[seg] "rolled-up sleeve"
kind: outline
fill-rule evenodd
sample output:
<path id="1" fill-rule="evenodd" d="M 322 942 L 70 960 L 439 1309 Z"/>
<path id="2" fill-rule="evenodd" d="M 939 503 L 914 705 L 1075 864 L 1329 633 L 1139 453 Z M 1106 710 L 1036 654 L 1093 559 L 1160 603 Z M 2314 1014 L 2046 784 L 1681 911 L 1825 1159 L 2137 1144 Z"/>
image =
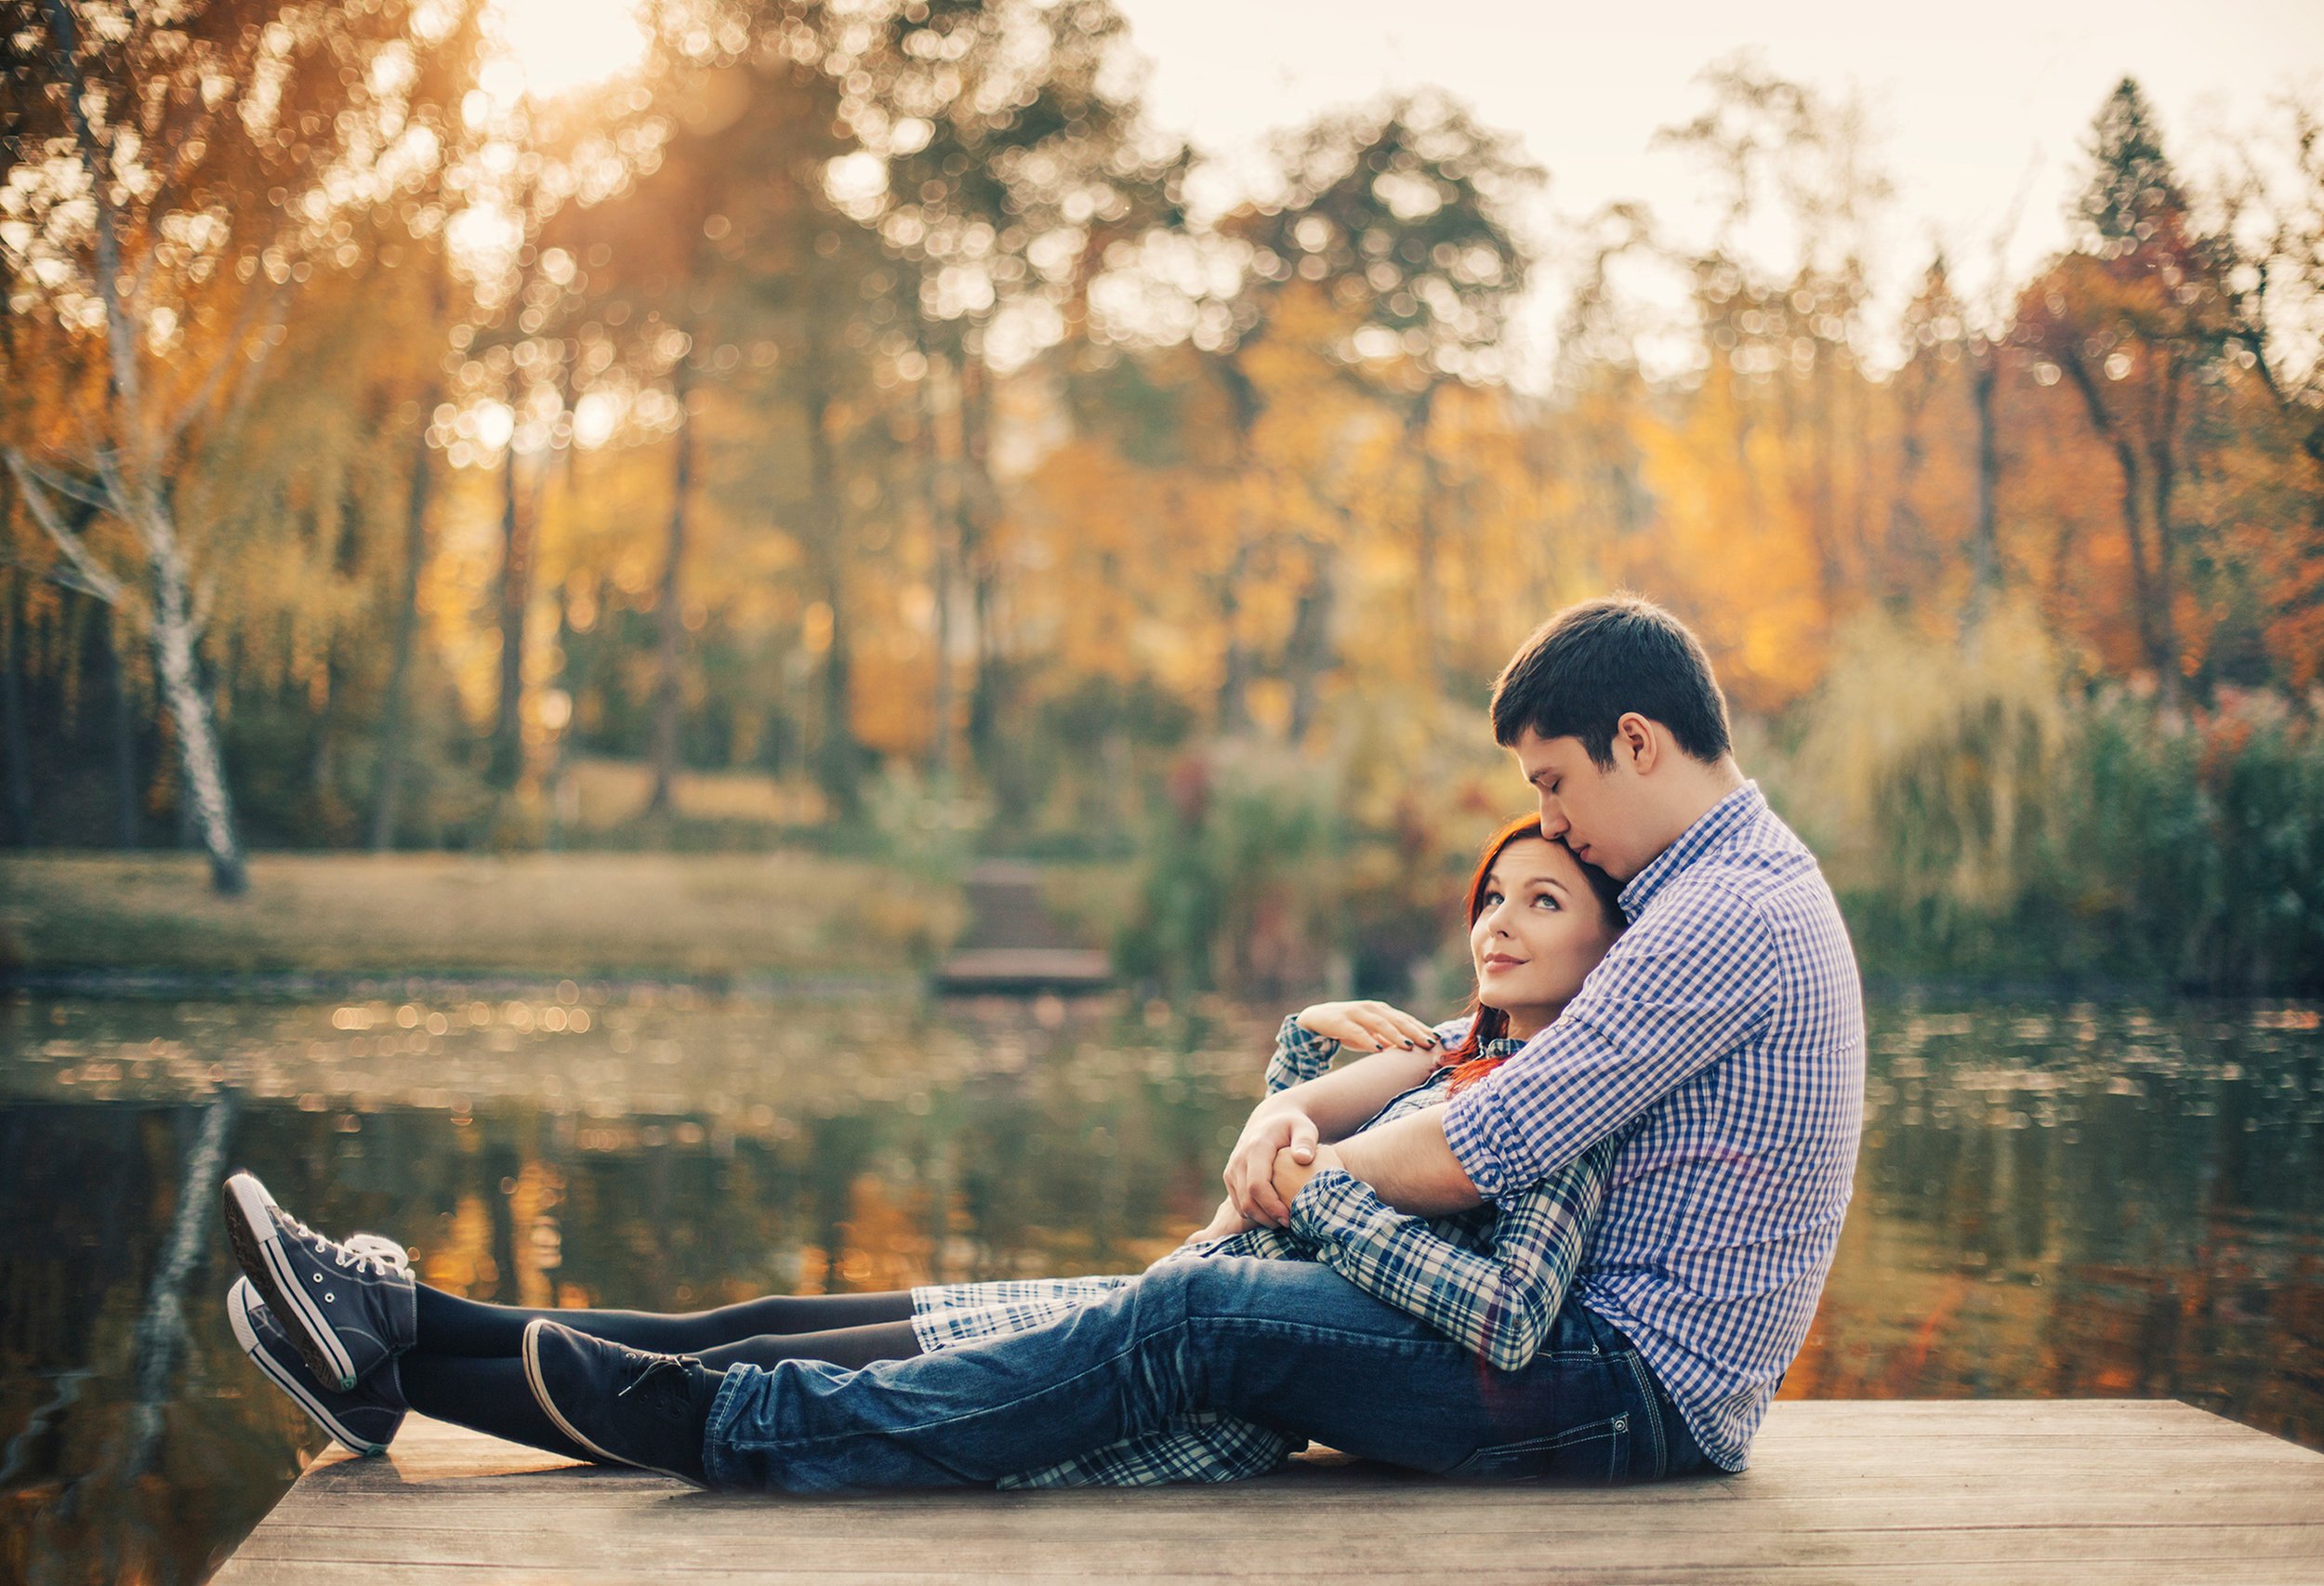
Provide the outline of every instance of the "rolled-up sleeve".
<path id="1" fill-rule="evenodd" d="M 1714 881 L 1675 885 L 1614 945 L 1559 1019 L 1487 1077 L 1452 1100 L 1443 1119 L 1446 1143 L 1479 1194 L 1489 1199 L 1537 1181 L 1636 1118 L 1663 1096 L 1748 1039 L 1775 1010 L 1777 970 L 1771 933 L 1752 905 Z"/>
<path id="2" fill-rule="evenodd" d="M 1278 1032 L 1275 1047 L 1264 1076 L 1266 1092 L 1271 1095 L 1327 1074 L 1342 1045 L 1338 1040 L 1311 1032 L 1297 1023 L 1297 1015 L 1287 1015 Z"/>

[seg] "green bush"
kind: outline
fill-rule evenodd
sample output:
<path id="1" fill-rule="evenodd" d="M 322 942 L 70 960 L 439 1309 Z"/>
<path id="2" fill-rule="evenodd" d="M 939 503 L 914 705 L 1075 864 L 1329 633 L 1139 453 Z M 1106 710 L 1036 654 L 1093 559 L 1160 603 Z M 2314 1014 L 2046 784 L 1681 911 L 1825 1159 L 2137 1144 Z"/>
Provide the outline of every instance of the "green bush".
<path id="1" fill-rule="evenodd" d="M 1329 908 L 1345 833 L 1336 813 L 1336 780 L 1327 770 L 1286 750 L 1236 742 L 1190 750 L 1172 767 L 1165 798 L 1149 813 L 1139 852 L 1138 906 L 1116 950 L 1124 972 L 1175 993 L 1212 988 L 1245 996 L 1273 995 L 1320 982 L 1326 956 L 1339 945 Z"/>
<path id="2" fill-rule="evenodd" d="M 2027 616 L 2006 614 L 1958 641 L 1939 641 L 1869 622 L 1844 638 L 1831 681 L 1808 711 L 1797 748 L 1766 768 L 1771 793 L 1825 857 L 1867 969 L 1896 975 L 2151 980 L 2215 990 L 2292 989 L 2324 985 L 2324 728 L 2314 711 L 2268 692 L 2225 691 L 2200 707 L 2175 709 L 2120 686 L 2076 691 Z"/>
<path id="3" fill-rule="evenodd" d="M 2311 986 L 2324 982 L 2324 734 L 2316 719 L 2269 694 L 2228 694 L 2207 708 L 2179 716 L 2115 690 L 2082 708 L 2061 840 L 2050 846 L 2020 911 L 2021 933 L 2056 936 L 2070 969 L 2123 973 L 2223 990 Z"/>

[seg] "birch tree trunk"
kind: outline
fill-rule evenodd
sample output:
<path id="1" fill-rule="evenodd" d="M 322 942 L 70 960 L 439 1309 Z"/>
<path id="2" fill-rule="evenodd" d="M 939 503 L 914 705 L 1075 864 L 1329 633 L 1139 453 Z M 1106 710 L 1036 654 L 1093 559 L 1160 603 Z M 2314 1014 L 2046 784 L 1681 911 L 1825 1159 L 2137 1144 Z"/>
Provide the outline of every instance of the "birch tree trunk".
<path id="1" fill-rule="evenodd" d="M 136 516 L 147 551 L 151 584 L 152 627 L 159 689 L 175 722 L 185 782 L 196 827 L 210 860 L 214 889 L 224 895 L 240 894 L 247 886 L 246 869 L 234 827 L 221 750 L 209 701 L 201 683 L 195 624 L 184 560 L 166 508 L 148 491 Z"/>
<path id="2" fill-rule="evenodd" d="M 73 436 L 64 470 L 11 448 L 5 458 L 35 518 L 64 556 L 60 577 L 123 612 L 152 646 L 159 704 L 169 713 L 183 763 L 185 824 L 207 852 L 217 889 L 240 892 L 246 880 L 218 734 L 199 656 L 204 600 L 174 483 L 186 460 L 238 425 L 241 400 L 280 334 L 294 284 L 307 279 L 329 214 L 363 184 L 345 180 L 385 156 L 399 126 L 427 124 L 403 88 L 373 86 L 372 62 L 390 49 L 407 54 L 421 44 L 400 7 L 310 7 L 262 26 L 270 7 L 225 15 L 216 7 L 98 6 L 90 0 L 40 0 L 8 9 L 12 59 L 46 88 L 10 109 L 40 113 L 26 124 L 53 164 L 70 142 L 84 181 L 45 184 L 21 196 L 48 203 L 36 217 L 73 262 L 59 279 L 16 278 L 59 307 L 67 297 L 100 306 L 98 324 L 75 309 L 69 318 L 103 359 L 103 391 L 77 379 L 55 400 L 90 405 L 46 432 Z M 131 575 L 112 569 L 56 508 L 68 498 L 118 522 L 136 545 L 142 568 Z M 456 64 L 472 35 L 465 24 L 448 30 L 417 79 L 457 89 Z M 211 240 L 191 246 L 175 226 L 196 215 Z M 74 205 L 70 224 L 59 229 L 59 202 Z M 455 66 L 451 80 L 430 75 L 442 63 Z"/>

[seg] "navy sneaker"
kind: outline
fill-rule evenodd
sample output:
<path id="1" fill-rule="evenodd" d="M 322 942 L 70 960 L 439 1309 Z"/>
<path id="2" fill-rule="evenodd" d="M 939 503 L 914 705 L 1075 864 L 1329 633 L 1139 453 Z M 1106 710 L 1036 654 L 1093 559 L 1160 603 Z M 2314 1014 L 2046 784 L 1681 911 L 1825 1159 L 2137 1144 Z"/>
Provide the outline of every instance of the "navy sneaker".
<path id="1" fill-rule="evenodd" d="M 339 1244 L 284 1213 L 260 1182 L 248 1172 L 236 1172 L 225 1183 L 223 1197 L 226 1226 L 236 1259 L 319 1381 L 339 1393 L 351 1392 L 363 1378 L 411 1346 L 416 1336 L 416 1290 L 408 1268 L 383 1258 L 376 1245 Z"/>
<path id="2" fill-rule="evenodd" d="M 542 1317 L 528 1323 L 523 1337 L 523 1358 L 528 1383 L 539 1406 L 571 1438 L 604 1460 L 653 1471 L 701 1487 L 708 1487 L 701 1452 L 710 1407 L 722 1377 L 693 1356 L 651 1353 L 601 1340 Z"/>
<path id="3" fill-rule="evenodd" d="M 229 1319 L 238 1344 L 258 1368 L 335 1440 L 360 1455 L 374 1456 L 385 1453 L 407 1413 L 393 1361 L 373 1373 L 349 1394 L 325 1387 L 309 1368 L 291 1339 L 246 1277 L 238 1277 L 228 1296 Z"/>

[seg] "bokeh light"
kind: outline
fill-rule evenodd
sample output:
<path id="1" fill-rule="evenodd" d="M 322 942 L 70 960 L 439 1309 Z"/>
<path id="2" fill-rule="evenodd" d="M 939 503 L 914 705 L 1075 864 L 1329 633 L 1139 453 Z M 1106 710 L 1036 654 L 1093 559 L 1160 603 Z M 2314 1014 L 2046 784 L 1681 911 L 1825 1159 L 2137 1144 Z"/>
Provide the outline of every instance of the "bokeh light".
<path id="1" fill-rule="evenodd" d="M 636 66 L 645 49 L 646 34 L 633 0 L 496 0 L 496 32 L 522 73 L 522 87 L 537 97 L 551 97 L 603 81 Z"/>

